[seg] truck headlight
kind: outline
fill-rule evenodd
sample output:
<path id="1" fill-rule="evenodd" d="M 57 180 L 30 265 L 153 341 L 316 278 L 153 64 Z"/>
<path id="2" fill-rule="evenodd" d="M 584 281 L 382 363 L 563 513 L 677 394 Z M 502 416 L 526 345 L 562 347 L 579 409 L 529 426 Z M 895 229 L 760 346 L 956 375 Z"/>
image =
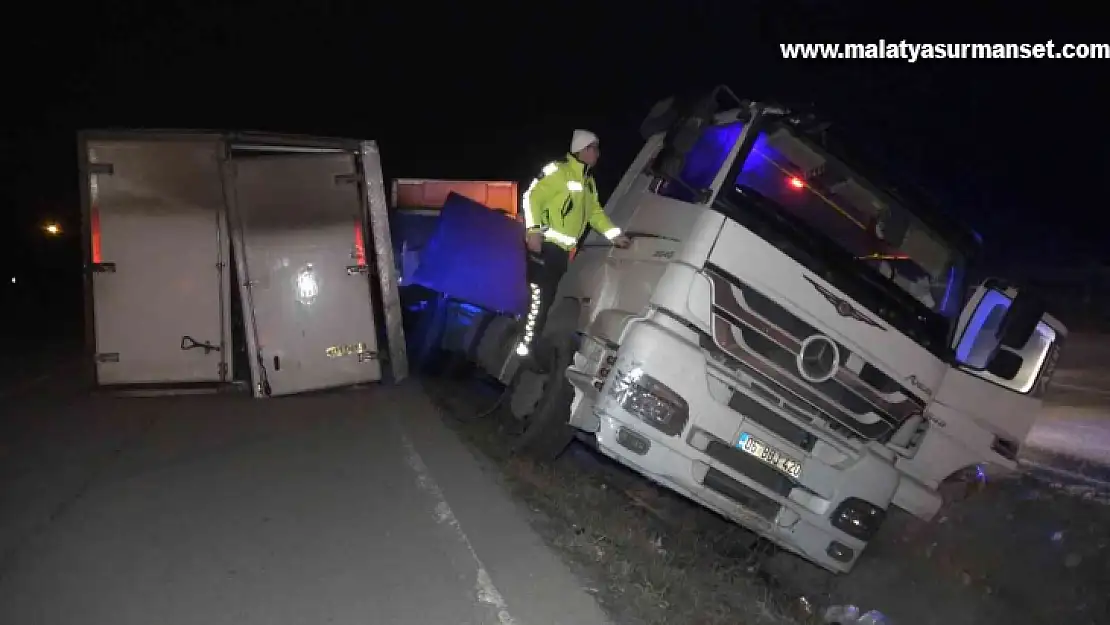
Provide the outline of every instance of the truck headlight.
<path id="1" fill-rule="evenodd" d="M 688 420 L 689 410 L 687 402 L 679 395 L 657 380 L 635 368 L 629 371 L 618 370 L 612 381 L 609 393 L 623 409 L 639 419 L 666 434 L 673 436 L 680 434 Z"/>

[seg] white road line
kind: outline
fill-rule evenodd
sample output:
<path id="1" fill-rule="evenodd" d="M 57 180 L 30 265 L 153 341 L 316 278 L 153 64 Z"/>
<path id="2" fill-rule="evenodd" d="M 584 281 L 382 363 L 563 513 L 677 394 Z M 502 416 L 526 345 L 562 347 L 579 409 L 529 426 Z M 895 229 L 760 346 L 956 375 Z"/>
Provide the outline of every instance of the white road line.
<path id="1" fill-rule="evenodd" d="M 1019 464 L 1028 468 L 1045 472 L 1064 479 L 1068 479 L 1094 487 L 1105 489 L 1110 489 L 1110 483 L 1103 480 L 1085 475 L 1071 470 L 1058 467 L 1048 464 L 1022 459 Z"/>
<path id="2" fill-rule="evenodd" d="M 418 486 L 433 497 L 436 501 L 434 512 L 437 523 L 450 525 L 455 531 L 458 538 L 469 552 L 476 565 L 476 596 L 480 602 L 491 606 L 497 610 L 497 616 L 501 625 L 521 625 L 509 613 L 507 603 L 494 584 L 487 570 L 476 552 L 426 465 L 411 441 L 402 430 L 401 439 L 405 449 L 406 461 L 415 473 Z"/>
<path id="3" fill-rule="evenodd" d="M 1053 381 L 1049 388 L 1054 389 L 1077 391 L 1101 395 L 1110 396 L 1110 391 L 1104 388 L 1100 388 L 1063 382 Z"/>

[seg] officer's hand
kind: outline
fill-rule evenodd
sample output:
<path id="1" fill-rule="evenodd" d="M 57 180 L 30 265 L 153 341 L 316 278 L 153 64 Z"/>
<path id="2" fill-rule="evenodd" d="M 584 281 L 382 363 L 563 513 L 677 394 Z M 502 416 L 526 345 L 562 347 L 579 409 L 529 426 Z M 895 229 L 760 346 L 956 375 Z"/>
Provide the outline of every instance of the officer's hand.
<path id="1" fill-rule="evenodd" d="M 626 249 L 630 247 L 632 243 L 631 239 L 628 236 L 621 234 L 611 240 L 611 242 L 614 246 L 622 249 Z"/>
<path id="2" fill-rule="evenodd" d="M 540 253 L 542 248 L 543 236 L 541 232 L 531 232 L 527 233 L 526 240 L 527 249 L 533 253 Z"/>

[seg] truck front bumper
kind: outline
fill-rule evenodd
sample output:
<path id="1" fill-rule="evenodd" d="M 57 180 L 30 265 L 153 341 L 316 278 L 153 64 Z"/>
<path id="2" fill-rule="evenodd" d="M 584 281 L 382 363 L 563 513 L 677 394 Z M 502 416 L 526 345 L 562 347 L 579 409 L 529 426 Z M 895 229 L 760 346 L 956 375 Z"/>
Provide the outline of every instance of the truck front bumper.
<path id="1" fill-rule="evenodd" d="M 792 447 L 773 432 L 715 400 L 708 386 L 710 375 L 705 353 L 675 330 L 650 321 L 639 322 L 627 332 L 618 350 L 612 345 L 581 356 L 567 377 L 579 391 L 571 420 L 576 426 L 595 432 L 600 451 L 658 483 L 684 495 L 750 529 L 769 540 L 833 572 L 849 572 L 868 542 L 838 529 L 854 522 L 879 523 L 897 483 L 897 473 L 889 463 L 865 449 L 853 456 L 839 454 L 833 467 L 828 461 L 834 453 L 814 454 Z M 737 444 L 742 434 L 757 438 L 796 458 L 802 465 L 800 475 L 793 477 L 741 450 Z M 642 379 L 650 379 L 652 400 L 637 400 L 631 408 L 626 394 L 630 372 Z M 663 423 L 660 414 L 672 409 L 673 415 Z M 879 518 L 865 518 L 876 510 Z"/>

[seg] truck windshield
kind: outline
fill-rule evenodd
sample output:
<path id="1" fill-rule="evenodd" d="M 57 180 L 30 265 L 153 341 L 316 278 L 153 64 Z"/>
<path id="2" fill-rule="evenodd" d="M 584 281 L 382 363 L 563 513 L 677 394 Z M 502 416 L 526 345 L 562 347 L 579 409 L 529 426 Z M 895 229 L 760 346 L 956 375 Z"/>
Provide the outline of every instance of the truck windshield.
<path id="1" fill-rule="evenodd" d="M 956 282 L 963 272 L 962 255 L 926 227 L 898 202 L 818 147 L 793 135 L 784 127 L 768 133 L 760 133 L 735 179 L 735 186 L 742 191 L 754 192 L 773 203 L 797 221 L 825 235 L 858 260 L 867 265 L 932 311 L 947 317 L 958 315 L 963 288 Z"/>
<path id="2" fill-rule="evenodd" d="M 852 281 L 869 283 L 865 291 L 879 290 L 887 294 L 860 303 L 872 309 L 900 308 L 903 329 L 915 336 L 918 328 L 933 348 L 947 343 L 947 336 L 963 305 L 966 259 L 959 249 L 925 225 L 907 206 L 812 141 L 796 135 L 785 126 L 772 126 L 758 136 L 740 166 L 733 164 L 730 176 L 734 184 L 724 186 L 715 205 L 737 220 L 818 273 L 854 274 Z M 678 184 L 668 184 L 662 194 L 690 202 L 695 189 L 708 189 L 739 137 L 743 123 L 735 122 L 707 128 L 685 160 Z"/>

